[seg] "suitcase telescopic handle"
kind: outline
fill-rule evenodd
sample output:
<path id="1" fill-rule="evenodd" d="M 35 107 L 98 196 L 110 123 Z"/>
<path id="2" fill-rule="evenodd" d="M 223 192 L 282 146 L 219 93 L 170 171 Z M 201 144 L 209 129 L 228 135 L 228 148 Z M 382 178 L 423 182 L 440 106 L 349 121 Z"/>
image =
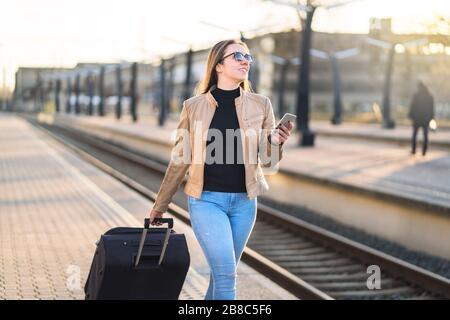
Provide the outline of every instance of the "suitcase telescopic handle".
<path id="1" fill-rule="evenodd" d="M 166 250 L 171 230 L 172 230 L 173 226 L 173 219 L 171 218 L 155 218 L 154 221 L 158 222 L 167 223 L 168 227 L 166 231 L 162 249 L 158 263 L 158 267 L 160 265 L 165 255 Z M 145 242 L 146 236 L 149 229 L 150 224 L 150 220 L 151 219 L 147 218 L 144 221 L 144 227 L 141 238 L 139 246 L 138 253 L 136 257 L 135 267 L 137 267 L 139 263 L 142 253 Z"/>
<path id="2" fill-rule="evenodd" d="M 173 227 L 173 219 L 171 218 L 154 218 L 155 223 L 156 222 L 167 223 L 169 224 L 169 227 L 168 228 L 172 229 Z M 147 217 L 144 221 L 144 228 L 148 229 L 150 225 L 150 219 L 148 218 Z"/>

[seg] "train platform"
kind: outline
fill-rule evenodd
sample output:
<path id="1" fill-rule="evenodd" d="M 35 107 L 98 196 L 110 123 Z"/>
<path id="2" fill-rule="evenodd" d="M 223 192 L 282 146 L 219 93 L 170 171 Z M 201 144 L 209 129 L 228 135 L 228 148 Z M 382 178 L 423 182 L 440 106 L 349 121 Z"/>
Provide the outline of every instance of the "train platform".
<path id="1" fill-rule="evenodd" d="M 311 129 L 319 136 L 337 137 L 357 139 L 390 143 L 409 146 L 410 144 L 412 134 L 412 130 L 411 126 L 405 125 L 398 125 L 393 129 L 387 129 L 382 127 L 381 124 L 375 123 L 343 123 L 339 125 L 334 125 L 327 121 L 318 121 L 314 120 L 311 125 Z M 438 127 L 435 131 L 429 130 L 429 147 L 431 148 L 450 149 L 450 127 Z M 417 136 L 418 143 L 423 140 L 423 135 L 420 129 Z M 420 153 L 420 148 L 417 148 L 418 153 Z"/>
<path id="2" fill-rule="evenodd" d="M 450 186 L 447 181 L 450 174 L 450 155 L 447 150 L 433 145 L 433 141 L 437 140 L 445 144 L 450 142 L 450 131 L 434 132 L 430 134 L 431 145 L 425 158 L 420 153 L 421 145 L 419 141 L 416 156 L 411 155 L 409 147 L 375 140 L 385 137 L 395 142 L 395 139 L 406 139 L 409 129 L 402 127 L 392 130 L 383 129 L 379 126 L 369 125 L 365 128 L 356 124 L 343 124 L 332 128 L 333 132 L 338 130 L 349 134 L 353 132 L 361 138 L 365 135 L 373 135 L 374 139 L 357 139 L 331 134 L 327 136 L 317 135 L 315 148 L 301 148 L 297 146 L 298 134 L 294 132 L 285 145 L 285 153 L 279 167 L 280 172 L 301 178 L 309 178 L 357 191 L 361 191 L 400 199 L 404 201 L 423 205 L 446 213 L 450 213 Z M 169 119 L 163 127 L 157 126 L 157 119 L 153 117 L 144 118 L 134 124 L 128 116 L 118 120 L 111 116 L 103 117 L 78 116 L 61 114 L 38 116 L 42 121 L 81 130 L 107 140 L 146 152 L 152 151 L 152 156 L 168 162 L 178 119 Z M 325 128 L 333 126 L 320 123 L 311 125 L 312 129 L 320 127 Z"/>
<path id="3" fill-rule="evenodd" d="M 95 249 L 95 243 L 106 230 L 119 226 L 140 226 L 152 203 L 94 166 L 82 160 L 75 154 L 23 119 L 14 115 L 0 114 L 0 299 L 84 299 L 83 288 Z M 166 215 L 175 219 L 175 230 L 186 235 L 191 256 L 191 265 L 180 298 L 184 300 L 201 299 L 206 292 L 209 276 L 209 270 L 205 259 L 190 227 L 175 217 Z M 264 299 L 297 299 L 288 292 L 241 261 L 238 271 L 237 298 L 255 300 Z"/>

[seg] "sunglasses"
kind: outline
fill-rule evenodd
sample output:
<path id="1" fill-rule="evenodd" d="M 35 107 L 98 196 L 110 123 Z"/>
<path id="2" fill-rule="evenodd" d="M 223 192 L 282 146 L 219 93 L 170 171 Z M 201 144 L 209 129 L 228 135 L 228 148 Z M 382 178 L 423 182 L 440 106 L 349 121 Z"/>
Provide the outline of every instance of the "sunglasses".
<path id="1" fill-rule="evenodd" d="M 221 61 L 222 61 L 228 57 L 232 55 L 233 55 L 234 60 L 239 62 L 244 61 L 244 59 L 250 63 L 251 63 L 254 61 L 253 56 L 249 54 L 245 54 L 241 52 L 237 51 L 229 54 L 223 57 Z"/>

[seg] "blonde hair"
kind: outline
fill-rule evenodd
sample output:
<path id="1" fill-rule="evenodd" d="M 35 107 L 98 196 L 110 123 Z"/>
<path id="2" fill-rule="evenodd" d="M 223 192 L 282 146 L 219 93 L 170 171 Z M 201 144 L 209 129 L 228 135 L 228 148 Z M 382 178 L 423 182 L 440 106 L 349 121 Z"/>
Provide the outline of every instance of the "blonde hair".
<path id="1" fill-rule="evenodd" d="M 203 78 L 197 85 L 195 89 L 195 95 L 203 94 L 208 92 L 213 85 L 217 85 L 218 81 L 218 77 L 217 73 L 215 69 L 217 65 L 222 59 L 225 53 L 226 48 L 231 44 L 237 44 L 241 45 L 248 50 L 248 46 L 243 42 L 239 40 L 232 39 L 228 40 L 224 40 L 217 43 L 212 47 L 208 54 L 207 63 L 205 74 Z M 240 85 L 244 90 L 252 92 L 251 84 L 249 80 L 245 79 L 247 80 L 242 81 Z"/>

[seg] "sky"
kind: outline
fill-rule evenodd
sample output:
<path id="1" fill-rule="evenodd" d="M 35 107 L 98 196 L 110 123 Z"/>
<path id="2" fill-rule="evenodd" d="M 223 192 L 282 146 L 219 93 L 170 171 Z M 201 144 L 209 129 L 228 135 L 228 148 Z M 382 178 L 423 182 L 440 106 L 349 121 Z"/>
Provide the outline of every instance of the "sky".
<path id="1" fill-rule="evenodd" d="M 142 0 L 0 0 L 1 9 L 0 20 L 0 84 L 4 78 L 8 88 L 13 85 L 15 70 L 20 66 L 72 67 L 78 62 L 115 62 L 123 60 L 134 61 L 146 61 L 158 56 L 185 51 L 190 43 L 196 48 L 205 48 L 225 38 L 239 37 L 237 30 L 249 30 L 264 27 L 266 31 L 277 31 L 288 30 L 299 25 L 297 14 L 294 8 L 260 0 L 166 0 L 162 1 Z M 369 18 L 374 17 L 392 17 L 394 33 L 422 32 L 427 24 L 434 20 L 437 15 L 444 15 L 450 18 L 450 0 L 361 0 L 333 9 L 317 9 L 312 28 L 317 31 L 367 33 L 369 26 Z M 345 0 L 318 0 L 315 2 L 324 5 L 347 1 Z M 212 23 L 221 26 L 229 30 L 220 29 L 210 25 Z"/>

